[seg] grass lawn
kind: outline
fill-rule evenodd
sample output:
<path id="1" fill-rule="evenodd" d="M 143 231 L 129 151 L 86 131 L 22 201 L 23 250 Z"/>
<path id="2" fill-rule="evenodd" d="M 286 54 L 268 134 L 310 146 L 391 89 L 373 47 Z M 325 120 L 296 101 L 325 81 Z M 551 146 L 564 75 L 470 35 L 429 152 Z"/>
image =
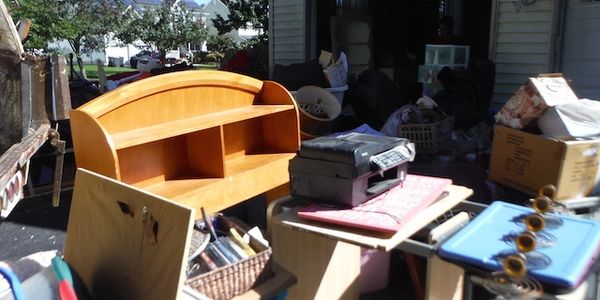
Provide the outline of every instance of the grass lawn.
<path id="1" fill-rule="evenodd" d="M 136 69 L 125 67 L 111 67 L 105 66 L 104 68 L 105 74 L 107 77 L 114 74 L 128 72 L 133 71 L 137 70 Z M 94 63 L 93 65 L 85 65 L 84 68 L 88 78 L 98 78 L 98 71 L 97 67 Z"/>
<path id="2" fill-rule="evenodd" d="M 105 66 L 104 68 L 105 74 L 107 77 L 111 75 L 121 73 L 134 71 L 138 70 L 133 68 L 125 67 L 113 67 Z M 96 64 L 90 64 L 88 65 L 83 65 L 86 72 L 88 79 L 98 79 L 98 72 Z M 198 69 L 216 69 L 217 67 L 215 63 L 204 63 L 202 64 L 194 64 L 194 67 Z"/>

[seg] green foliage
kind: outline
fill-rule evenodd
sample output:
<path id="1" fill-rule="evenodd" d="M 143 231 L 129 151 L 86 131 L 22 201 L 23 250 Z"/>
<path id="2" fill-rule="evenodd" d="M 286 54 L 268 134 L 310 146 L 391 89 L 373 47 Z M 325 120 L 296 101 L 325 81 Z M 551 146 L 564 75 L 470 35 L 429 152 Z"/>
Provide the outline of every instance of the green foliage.
<path id="1" fill-rule="evenodd" d="M 238 45 L 231 36 L 227 35 L 214 35 L 209 37 L 206 44 L 208 52 L 214 52 L 227 53 L 238 49 Z"/>
<path id="2" fill-rule="evenodd" d="M 255 29 L 259 31 L 259 36 L 257 37 L 261 40 L 267 40 L 268 30 L 268 0 L 223 0 L 230 12 L 226 21 L 223 16 L 219 15 L 214 19 L 212 20 L 215 27 L 220 35 L 224 34 L 233 30 L 242 28 L 247 29 L 249 24 Z"/>
<path id="3" fill-rule="evenodd" d="M 176 49 L 180 46 L 190 42 L 195 43 L 199 43 L 205 40 L 207 33 L 200 21 L 194 21 L 191 12 L 184 7 L 175 4 L 173 0 L 168 1 L 163 1 L 161 6 L 154 8 L 150 7 L 143 11 L 141 14 L 131 9 L 124 13 L 125 17 L 115 35 L 116 38 L 127 44 L 134 44 L 138 39 L 146 44 L 152 45 L 163 54 L 170 49 Z"/>
<path id="4" fill-rule="evenodd" d="M 110 76 L 115 74 L 133 71 L 136 71 L 136 69 L 129 68 L 125 67 L 104 67 L 105 76 Z M 88 76 L 88 78 L 98 78 L 98 67 L 95 63 L 90 65 L 85 65 L 84 67 Z"/>
<path id="5" fill-rule="evenodd" d="M 242 42 L 238 48 L 244 50 L 248 57 L 248 70 L 244 71 L 249 75 L 261 79 L 266 79 L 268 75 L 268 0 L 222 0 L 227 6 L 229 10 L 229 14 L 226 21 L 223 16 L 219 15 L 212 20 L 215 27 L 220 35 L 243 28 L 246 29 L 250 26 L 254 29 L 258 31 L 258 36 L 249 40 Z M 225 52 L 226 61 L 229 53 Z"/>
<path id="6" fill-rule="evenodd" d="M 14 19 L 30 19 L 32 23 L 29 38 L 23 47 L 27 49 L 47 49 L 49 42 L 60 40 L 67 40 L 76 56 L 80 57 L 82 51 L 87 51 L 105 49 L 105 35 L 115 29 L 120 20 L 121 13 L 125 7 L 123 0 L 20 0 L 18 6 L 12 1 L 5 0 Z"/>
<path id="7" fill-rule="evenodd" d="M 48 51 L 48 44 L 53 41 L 67 40 L 77 59 L 78 64 L 84 78 L 85 74 L 81 57 L 83 51 L 103 50 L 106 45 L 105 36 L 114 30 L 119 23 L 125 6 L 123 0 L 20 0 L 18 6 L 11 0 L 8 4 L 11 15 L 14 19 L 30 19 L 32 23 L 30 30 L 29 38 L 24 46 L 27 50 L 42 49 Z"/>
<path id="8" fill-rule="evenodd" d="M 268 41 L 260 38 L 256 38 L 247 41 L 243 46 L 246 50 L 248 54 L 249 62 L 249 69 L 248 71 L 250 76 L 260 79 L 268 79 L 269 70 L 268 69 Z"/>
<path id="9" fill-rule="evenodd" d="M 238 46 L 231 36 L 227 35 L 213 35 L 208 38 L 207 42 L 207 46 L 208 54 L 205 56 L 209 59 L 214 62 L 220 63 L 223 58 L 237 50 Z"/>

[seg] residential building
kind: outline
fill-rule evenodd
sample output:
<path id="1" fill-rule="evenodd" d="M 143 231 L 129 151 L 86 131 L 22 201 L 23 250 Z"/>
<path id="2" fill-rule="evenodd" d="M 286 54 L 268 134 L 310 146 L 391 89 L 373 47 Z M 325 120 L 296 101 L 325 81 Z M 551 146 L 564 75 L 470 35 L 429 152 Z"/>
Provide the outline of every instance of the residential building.
<path id="1" fill-rule="evenodd" d="M 320 50 L 332 50 L 332 40 L 330 26 L 332 17 L 357 12 L 372 17 L 371 39 L 375 68 L 381 64 L 380 58 L 388 51 L 394 54 L 408 53 L 419 62 L 424 54 L 424 46 L 436 33 L 437 20 L 445 14 L 455 18 L 455 32 L 468 40 L 471 46 L 471 56 L 490 60 L 495 63 L 495 82 L 490 112 L 500 108 L 527 78 L 542 73 L 561 72 L 568 79 L 576 94 L 581 98 L 600 99 L 600 52 L 595 49 L 600 42 L 600 1 L 592 0 L 425 0 L 419 1 L 365 0 L 270 0 L 270 25 L 269 36 L 271 69 L 276 63 L 285 65 L 312 60 L 318 57 Z"/>

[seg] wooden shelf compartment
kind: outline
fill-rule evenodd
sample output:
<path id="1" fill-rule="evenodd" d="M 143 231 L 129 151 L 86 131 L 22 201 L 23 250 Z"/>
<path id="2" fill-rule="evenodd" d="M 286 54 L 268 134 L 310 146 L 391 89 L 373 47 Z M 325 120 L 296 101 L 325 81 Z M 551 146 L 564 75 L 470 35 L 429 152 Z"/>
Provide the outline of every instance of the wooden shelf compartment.
<path id="1" fill-rule="evenodd" d="M 296 111 L 291 110 L 261 117 L 223 125 L 224 147 L 225 160 L 226 162 L 241 156 L 256 154 L 283 153 L 295 153 L 298 148 L 298 142 L 295 134 L 290 134 L 299 130 L 296 120 Z"/>
<path id="2" fill-rule="evenodd" d="M 294 105 L 255 105 L 240 108 L 232 109 L 211 114 L 197 116 L 148 126 L 134 129 L 113 134 L 112 138 L 115 148 L 118 150 L 143 144 L 180 135 L 202 130 L 224 124 L 236 122 L 285 111 L 294 111 Z"/>
<path id="3" fill-rule="evenodd" d="M 183 205 L 196 208 L 196 218 L 201 218 L 200 208 L 204 207 L 208 214 L 220 211 L 243 199 L 249 199 L 275 186 L 283 185 L 289 181 L 288 165 L 290 160 L 294 157 L 296 153 L 275 153 L 273 154 L 262 154 L 244 155 L 228 161 L 226 165 L 228 175 L 224 178 L 196 178 L 184 177 L 161 180 L 141 182 L 133 185 L 149 192 L 175 201 Z"/>
<path id="4" fill-rule="evenodd" d="M 173 179 L 186 178 L 223 178 L 225 170 L 223 158 L 223 148 L 221 128 L 218 126 L 204 130 L 144 144 L 119 150 L 117 152 L 121 174 L 121 181 L 131 184 L 145 185 Z"/>

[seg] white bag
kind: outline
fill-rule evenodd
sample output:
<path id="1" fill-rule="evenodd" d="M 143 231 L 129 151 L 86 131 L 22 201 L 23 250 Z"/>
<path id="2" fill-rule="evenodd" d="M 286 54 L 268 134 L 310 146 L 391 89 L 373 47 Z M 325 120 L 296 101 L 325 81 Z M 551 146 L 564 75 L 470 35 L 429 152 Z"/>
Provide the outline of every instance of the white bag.
<path id="1" fill-rule="evenodd" d="M 554 138 L 591 137 L 600 135 L 600 101 L 585 99 L 564 104 L 549 107 L 538 120 L 538 126 L 542 131 L 544 136 Z"/>

